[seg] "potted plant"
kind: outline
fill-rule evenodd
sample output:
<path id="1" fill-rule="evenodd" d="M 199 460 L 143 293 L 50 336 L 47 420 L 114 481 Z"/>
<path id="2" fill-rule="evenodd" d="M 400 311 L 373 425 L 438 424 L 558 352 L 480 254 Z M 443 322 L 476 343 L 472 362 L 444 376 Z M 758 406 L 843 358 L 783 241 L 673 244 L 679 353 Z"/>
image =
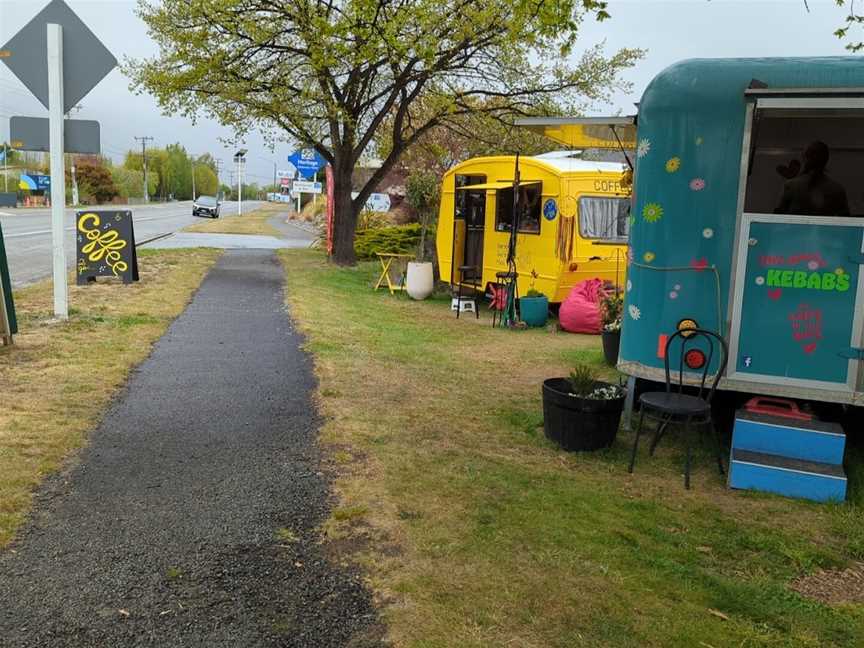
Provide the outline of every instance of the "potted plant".
<path id="1" fill-rule="evenodd" d="M 602 332 L 601 333 L 604 356 L 607 363 L 613 366 L 617 365 L 620 343 L 623 306 L 623 300 L 616 290 L 615 294 L 604 297 L 601 301 Z"/>
<path id="2" fill-rule="evenodd" d="M 519 308 L 520 318 L 528 327 L 544 327 L 548 319 L 548 298 L 542 292 L 535 290 L 534 283 L 538 276 L 536 271 L 532 270 L 531 275 L 532 277 L 531 286 L 526 295 L 519 299 Z"/>
<path id="3" fill-rule="evenodd" d="M 578 364 L 567 378 L 551 378 L 544 381 L 542 390 L 545 436 L 569 451 L 595 450 L 612 446 L 618 429 L 627 391 L 621 386 L 597 380 L 592 368 Z"/>
<path id="4" fill-rule="evenodd" d="M 427 260 L 426 243 L 427 232 L 434 222 L 437 212 L 439 197 L 439 178 L 433 173 L 425 170 L 412 173 L 406 180 L 406 199 L 409 205 L 418 213 L 421 227 L 416 261 L 412 261 L 407 264 L 406 285 L 406 290 L 409 296 L 417 300 L 425 299 L 431 295 L 434 289 L 434 267 L 432 262 Z"/>
<path id="5" fill-rule="evenodd" d="M 522 321 L 530 327 L 544 327 L 548 319 L 548 299 L 543 293 L 531 288 L 526 295 L 519 300 L 520 317 Z"/>

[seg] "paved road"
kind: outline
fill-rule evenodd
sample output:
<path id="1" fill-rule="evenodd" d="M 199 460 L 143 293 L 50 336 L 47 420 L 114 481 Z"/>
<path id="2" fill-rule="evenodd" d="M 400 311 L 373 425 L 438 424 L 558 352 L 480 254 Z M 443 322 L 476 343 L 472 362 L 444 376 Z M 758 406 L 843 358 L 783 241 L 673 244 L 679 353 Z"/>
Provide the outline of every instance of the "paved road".
<path id="1" fill-rule="evenodd" d="M 50 210 L 16 209 L 0 208 L 0 215 L 13 285 L 17 287 L 51 275 L 51 235 Z M 132 207 L 136 238 L 139 242 L 158 235 L 176 231 L 190 224 L 202 220 L 191 215 L 191 202 L 181 202 Z M 66 212 L 66 238 L 67 262 L 70 269 L 74 266 L 75 255 L 74 238 L 75 209 Z M 237 203 L 225 202 L 222 207 L 223 213 L 236 214 Z M 243 211 L 255 209 L 260 203 L 244 201 Z M 117 206 L 108 206 L 103 209 L 117 209 Z"/>
<path id="2" fill-rule="evenodd" d="M 314 383 L 310 366 L 283 306 L 283 269 L 271 251 L 229 249 L 208 276 L 185 312 L 176 320 L 106 414 L 75 468 L 46 482 L 36 500 L 33 515 L 11 550 L 0 552 L 0 644 L 4 647 L 224 647 L 295 646 L 300 647 L 381 646 L 381 631 L 369 595 L 358 576 L 328 561 L 314 531 L 328 512 L 327 482 L 320 469 L 316 438 L 317 425 L 309 395 Z"/>

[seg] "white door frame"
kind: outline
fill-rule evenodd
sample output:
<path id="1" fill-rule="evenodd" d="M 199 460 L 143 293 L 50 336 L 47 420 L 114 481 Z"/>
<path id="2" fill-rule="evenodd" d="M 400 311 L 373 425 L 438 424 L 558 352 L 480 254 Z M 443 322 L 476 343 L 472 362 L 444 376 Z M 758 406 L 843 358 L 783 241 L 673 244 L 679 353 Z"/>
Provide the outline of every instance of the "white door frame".
<path id="1" fill-rule="evenodd" d="M 736 222 L 736 233 L 732 265 L 733 273 L 730 279 L 730 295 L 727 311 L 730 361 L 728 365 L 726 378 L 747 382 L 794 386 L 812 389 L 853 392 L 864 389 L 864 360 L 850 359 L 845 390 L 844 384 L 737 372 L 742 307 L 750 226 L 752 222 L 808 224 L 861 227 L 864 234 L 864 219 L 841 217 L 818 217 L 798 215 L 758 214 L 744 212 L 748 172 L 750 161 L 753 120 L 758 109 L 864 109 L 864 96 L 795 96 L 791 97 L 762 97 L 747 102 L 740 167 Z M 864 347 L 864 263 L 859 268 L 858 282 L 850 347 Z M 860 252 L 864 253 L 864 235 Z"/>

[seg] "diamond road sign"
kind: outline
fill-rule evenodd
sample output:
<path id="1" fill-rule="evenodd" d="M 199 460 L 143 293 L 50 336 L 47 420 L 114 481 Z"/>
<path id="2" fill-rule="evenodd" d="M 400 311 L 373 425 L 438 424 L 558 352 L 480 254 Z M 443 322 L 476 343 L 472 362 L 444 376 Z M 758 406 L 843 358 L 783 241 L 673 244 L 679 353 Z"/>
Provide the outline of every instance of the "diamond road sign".
<path id="1" fill-rule="evenodd" d="M 64 115 L 74 106 L 117 65 L 117 60 L 72 10 L 61 0 L 53 0 L 0 49 L 4 53 L 0 59 L 21 82 L 29 89 L 44 106 L 48 107 L 47 24 L 60 24 L 63 29 L 63 75 Z"/>

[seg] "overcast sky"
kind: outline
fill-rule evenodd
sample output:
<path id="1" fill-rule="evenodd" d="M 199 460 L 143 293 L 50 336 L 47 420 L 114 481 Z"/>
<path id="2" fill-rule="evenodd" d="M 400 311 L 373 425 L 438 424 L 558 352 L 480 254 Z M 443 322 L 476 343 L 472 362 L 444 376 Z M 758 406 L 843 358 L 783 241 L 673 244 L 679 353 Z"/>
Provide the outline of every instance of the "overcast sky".
<path id="1" fill-rule="evenodd" d="M 843 21 L 843 10 L 836 7 L 833 0 L 810 0 L 809 15 L 802 0 L 609 0 L 612 19 L 602 23 L 587 21 L 583 27 L 581 41 L 585 47 L 604 41 L 609 52 L 621 47 L 638 47 L 648 50 L 645 59 L 626 76 L 634 85 L 631 94 L 618 94 L 612 105 L 596 107 L 596 115 L 616 111 L 631 112 L 648 82 L 663 68 L 682 59 L 696 57 L 773 56 L 819 56 L 844 54 L 843 45 L 832 33 Z M 136 145 L 134 136 L 153 136 L 157 147 L 180 141 L 192 153 L 210 152 L 223 160 L 223 181 L 227 181 L 233 149 L 220 143 L 219 138 L 231 139 L 231 133 L 210 120 L 201 120 L 194 126 L 184 118 L 163 115 L 152 96 L 134 96 L 128 89 L 128 80 L 116 68 L 81 102 L 83 107 L 74 117 L 100 121 L 103 152 L 119 161 L 127 150 Z M 157 52 L 143 25 L 134 12 L 134 0 L 67 0 L 68 4 L 118 58 L 151 56 Z M 45 116 L 47 112 L 5 67 L 0 64 L 0 140 L 8 140 L 10 115 Z M 271 152 L 266 148 L 261 136 L 248 137 L 247 177 L 259 183 L 272 182 L 274 161 L 282 168 L 293 147 L 284 143 Z M 0 44 L 5 43 L 45 5 L 48 0 L 0 0 Z"/>

